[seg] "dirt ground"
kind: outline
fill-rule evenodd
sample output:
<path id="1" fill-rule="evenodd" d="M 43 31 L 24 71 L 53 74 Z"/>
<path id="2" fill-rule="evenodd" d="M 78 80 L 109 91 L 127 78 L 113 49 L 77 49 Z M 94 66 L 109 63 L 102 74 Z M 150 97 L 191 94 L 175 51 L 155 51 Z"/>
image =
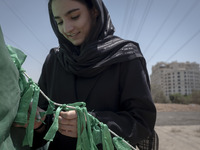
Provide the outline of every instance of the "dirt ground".
<path id="1" fill-rule="evenodd" d="M 187 111 L 192 112 L 200 112 L 200 105 L 194 104 L 190 104 L 186 105 L 182 104 L 164 104 L 156 103 L 155 106 L 156 104 L 156 108 L 158 112 L 181 112 L 179 111 L 185 112 L 189 112 Z"/>
<path id="2" fill-rule="evenodd" d="M 155 129 L 158 134 L 159 138 L 159 150 L 200 150 L 200 105 L 191 104 L 187 105 L 175 104 L 156 104 L 157 112 L 157 117 Z"/>

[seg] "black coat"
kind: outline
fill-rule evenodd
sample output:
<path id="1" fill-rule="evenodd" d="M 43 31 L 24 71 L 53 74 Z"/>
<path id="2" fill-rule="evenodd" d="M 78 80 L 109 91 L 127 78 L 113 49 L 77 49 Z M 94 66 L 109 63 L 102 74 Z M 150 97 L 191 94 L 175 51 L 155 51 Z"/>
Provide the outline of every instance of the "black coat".
<path id="1" fill-rule="evenodd" d="M 136 58 L 130 61 L 112 64 L 99 74 L 91 78 L 81 77 L 68 72 L 61 66 L 54 50 L 51 50 L 44 64 L 39 83 L 40 88 L 55 102 L 65 104 L 81 101 L 85 102 L 89 112 L 101 121 L 107 124 L 109 128 L 128 141 L 133 145 L 144 139 L 150 135 L 154 128 L 156 116 L 156 110 L 151 97 L 148 76 L 146 72 L 146 66 L 142 63 L 141 58 Z M 70 149 L 75 149 L 76 139 L 72 138 L 66 137 L 57 132 L 53 142 L 50 145 L 50 149 L 59 150 L 66 148 Z M 45 133 L 39 134 L 35 133 L 35 138 L 34 145 L 36 146 L 42 144 L 41 139 Z M 48 104 L 44 97 L 40 96 L 39 106 L 44 109 L 46 109 Z M 47 117 L 47 126 L 49 126 L 51 122 L 51 117 Z"/>
<path id="2" fill-rule="evenodd" d="M 156 118 L 156 111 L 150 92 L 149 78 L 147 72 L 145 61 L 141 52 L 138 44 L 132 41 L 127 41 L 113 35 L 115 30 L 110 18 L 109 14 L 102 0 L 90 0 L 99 13 L 94 27 L 91 29 L 90 33 L 80 47 L 75 46 L 62 35 L 59 31 L 52 12 L 51 3 L 49 3 L 49 12 L 51 24 L 59 43 L 59 50 L 51 50 L 44 64 L 41 76 L 39 81 L 39 85 L 43 92 L 55 102 L 65 104 L 73 103 L 79 101 L 85 102 L 89 112 L 102 122 L 108 125 L 109 128 L 120 136 L 134 145 L 140 141 L 147 138 L 153 132 Z M 72 150 L 76 148 L 76 139 L 64 136 L 57 132 L 53 142 L 50 143 L 49 149 L 54 150 L 60 150 L 67 149 Z M 34 139 L 34 146 L 42 145 L 44 142 L 43 138 L 46 132 L 40 133 L 35 132 Z M 39 105 L 42 109 L 47 109 L 48 103 L 43 96 L 40 96 Z M 48 129 L 52 122 L 51 116 L 48 116 L 46 120 L 46 129 Z"/>

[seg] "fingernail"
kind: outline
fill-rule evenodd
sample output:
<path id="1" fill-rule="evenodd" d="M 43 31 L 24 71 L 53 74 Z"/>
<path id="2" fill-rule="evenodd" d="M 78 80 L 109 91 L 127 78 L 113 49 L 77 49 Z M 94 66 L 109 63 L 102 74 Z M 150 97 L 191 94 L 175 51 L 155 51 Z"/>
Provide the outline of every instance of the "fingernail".
<path id="1" fill-rule="evenodd" d="M 41 117 L 38 113 L 36 116 L 37 120 L 35 121 L 40 122 L 41 118 Z"/>

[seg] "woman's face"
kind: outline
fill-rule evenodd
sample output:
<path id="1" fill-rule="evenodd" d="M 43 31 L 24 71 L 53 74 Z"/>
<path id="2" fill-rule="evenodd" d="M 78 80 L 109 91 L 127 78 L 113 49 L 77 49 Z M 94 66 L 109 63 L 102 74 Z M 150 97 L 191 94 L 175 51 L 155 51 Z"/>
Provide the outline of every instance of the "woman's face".
<path id="1" fill-rule="evenodd" d="M 58 26 L 58 28 L 61 34 L 70 41 L 73 45 L 78 46 L 82 44 L 85 40 L 89 34 L 90 30 L 92 26 L 92 17 L 91 12 L 87 7 L 87 6 L 77 1 L 73 0 L 53 0 L 52 3 L 52 10 L 53 14 Z"/>

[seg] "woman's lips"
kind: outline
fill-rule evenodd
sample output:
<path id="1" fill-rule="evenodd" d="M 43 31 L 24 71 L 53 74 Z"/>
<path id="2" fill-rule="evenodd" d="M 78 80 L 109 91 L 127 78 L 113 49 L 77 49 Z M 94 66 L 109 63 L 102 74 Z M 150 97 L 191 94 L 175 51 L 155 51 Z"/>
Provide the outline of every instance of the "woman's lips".
<path id="1" fill-rule="evenodd" d="M 78 35 L 80 32 L 76 33 L 74 33 L 68 36 L 68 37 L 72 38 Z"/>

